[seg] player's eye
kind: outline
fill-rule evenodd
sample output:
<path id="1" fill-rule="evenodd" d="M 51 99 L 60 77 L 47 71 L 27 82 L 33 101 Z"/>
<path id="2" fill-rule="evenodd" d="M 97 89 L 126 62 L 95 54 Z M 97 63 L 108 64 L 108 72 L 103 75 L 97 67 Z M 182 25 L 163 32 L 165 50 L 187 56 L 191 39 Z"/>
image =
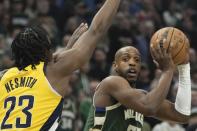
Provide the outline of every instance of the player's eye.
<path id="1" fill-rule="evenodd" d="M 139 58 L 135 58 L 135 61 L 139 63 L 140 61 L 140 59 Z"/>
<path id="2" fill-rule="evenodd" d="M 123 60 L 125 62 L 126 62 L 130 59 L 127 57 L 123 57 L 122 61 Z"/>

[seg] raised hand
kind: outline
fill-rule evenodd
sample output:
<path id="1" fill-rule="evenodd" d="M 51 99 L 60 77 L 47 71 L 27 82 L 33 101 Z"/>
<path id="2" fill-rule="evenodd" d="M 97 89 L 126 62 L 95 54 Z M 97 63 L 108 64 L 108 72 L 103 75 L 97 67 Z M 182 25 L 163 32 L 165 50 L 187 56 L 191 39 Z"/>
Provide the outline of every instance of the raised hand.
<path id="1" fill-rule="evenodd" d="M 73 48 L 72 47 L 77 40 L 78 40 L 81 35 L 83 35 L 83 33 L 85 33 L 88 29 L 88 24 L 86 23 L 81 23 L 79 27 L 75 30 L 68 42 L 66 48 L 67 49 Z"/>

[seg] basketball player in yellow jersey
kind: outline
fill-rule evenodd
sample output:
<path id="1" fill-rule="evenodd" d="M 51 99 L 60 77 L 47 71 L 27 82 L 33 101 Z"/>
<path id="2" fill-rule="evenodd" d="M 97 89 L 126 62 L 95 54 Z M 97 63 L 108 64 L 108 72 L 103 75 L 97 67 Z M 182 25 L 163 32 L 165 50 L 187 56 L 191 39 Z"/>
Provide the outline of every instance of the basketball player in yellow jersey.
<path id="1" fill-rule="evenodd" d="M 0 130 L 7 131 L 36 131 L 40 130 L 45 131 L 51 130 L 53 131 L 57 128 L 62 106 L 62 97 L 66 94 L 66 90 L 63 85 L 65 79 L 74 71 L 80 67 L 89 60 L 99 40 L 107 31 L 116 13 L 120 3 L 120 0 L 107 0 L 94 18 L 88 30 L 79 38 L 71 49 L 62 51 L 53 59 L 51 51 L 51 43 L 45 31 L 39 27 L 28 27 L 18 34 L 14 40 L 11 46 L 13 57 L 15 61 L 15 67 L 12 68 L 5 71 L 1 78 L 0 85 Z"/>

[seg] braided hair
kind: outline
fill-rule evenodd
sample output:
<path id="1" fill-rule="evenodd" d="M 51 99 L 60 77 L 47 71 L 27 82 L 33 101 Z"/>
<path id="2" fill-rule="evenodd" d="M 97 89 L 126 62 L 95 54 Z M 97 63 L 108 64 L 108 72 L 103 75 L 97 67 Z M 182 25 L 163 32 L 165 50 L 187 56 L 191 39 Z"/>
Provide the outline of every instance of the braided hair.
<path id="1" fill-rule="evenodd" d="M 48 62 L 49 58 L 47 51 L 49 52 L 50 48 L 51 48 L 51 44 L 46 31 L 41 27 L 39 26 L 35 26 L 33 27 L 28 27 L 19 33 L 13 41 L 11 46 L 13 59 L 15 60 L 15 66 L 20 70 L 24 70 L 25 67 L 31 65 L 32 65 L 32 69 L 35 69 L 35 65 L 39 64 L 40 61 L 47 62 Z"/>

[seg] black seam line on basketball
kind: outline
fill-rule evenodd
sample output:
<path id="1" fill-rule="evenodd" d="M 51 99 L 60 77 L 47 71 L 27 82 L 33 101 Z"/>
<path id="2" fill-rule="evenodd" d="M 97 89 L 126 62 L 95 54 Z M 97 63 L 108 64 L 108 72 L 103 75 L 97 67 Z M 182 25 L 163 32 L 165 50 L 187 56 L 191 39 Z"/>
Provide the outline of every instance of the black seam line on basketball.
<path id="1" fill-rule="evenodd" d="M 168 48 L 167 46 L 167 51 L 168 51 L 171 44 L 172 37 L 174 33 L 174 27 L 173 29 L 169 43 Z"/>
<path id="2" fill-rule="evenodd" d="M 184 36 L 184 41 L 182 46 L 180 50 L 178 51 L 176 55 L 172 57 L 173 59 L 176 58 L 176 57 L 181 51 L 185 45 L 185 42 L 186 40 Z"/>

